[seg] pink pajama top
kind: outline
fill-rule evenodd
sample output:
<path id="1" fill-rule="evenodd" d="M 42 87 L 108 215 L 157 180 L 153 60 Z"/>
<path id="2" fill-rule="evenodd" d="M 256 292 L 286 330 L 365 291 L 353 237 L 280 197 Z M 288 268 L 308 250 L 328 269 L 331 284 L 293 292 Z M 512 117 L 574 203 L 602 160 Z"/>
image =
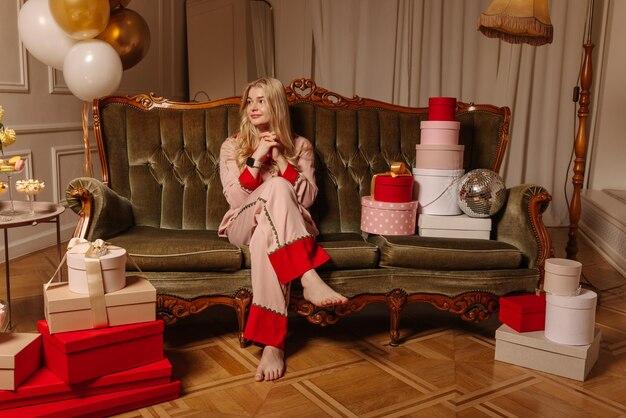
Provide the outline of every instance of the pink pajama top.
<path id="1" fill-rule="evenodd" d="M 246 166 L 241 172 L 237 164 L 235 148 L 238 140 L 236 136 L 227 138 L 221 146 L 220 157 L 220 176 L 223 187 L 223 192 L 230 207 L 219 226 L 218 234 L 223 237 L 227 236 L 226 230 L 233 218 L 240 210 L 246 201 L 250 193 L 270 177 L 281 176 L 290 182 L 293 186 L 298 199 L 300 211 L 307 226 L 307 230 L 314 236 L 318 235 L 318 231 L 308 209 L 314 202 L 318 192 L 314 172 L 314 153 L 312 145 L 309 140 L 296 134 L 294 141 L 297 159 L 296 165 L 289 164 L 285 172 L 281 173 L 275 165 L 265 164 L 261 167 L 258 177 L 254 177 Z"/>

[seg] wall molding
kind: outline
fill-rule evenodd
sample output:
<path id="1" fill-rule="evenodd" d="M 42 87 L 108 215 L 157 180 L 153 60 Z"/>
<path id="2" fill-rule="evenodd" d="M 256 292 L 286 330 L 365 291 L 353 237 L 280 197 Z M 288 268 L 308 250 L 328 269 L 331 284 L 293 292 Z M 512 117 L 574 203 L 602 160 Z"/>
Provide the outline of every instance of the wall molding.
<path id="1" fill-rule="evenodd" d="M 59 123 L 28 125 L 16 125 L 12 127 L 18 135 L 25 134 L 43 134 L 63 132 L 69 132 L 82 131 L 82 123 L 76 122 L 68 122 L 66 123 Z M 89 125 L 87 129 L 91 132 L 94 125 Z"/>
<path id="2" fill-rule="evenodd" d="M 13 81 L 9 80 L 0 80 L 0 92 L 13 93 L 29 93 L 28 65 L 28 61 L 26 48 L 21 41 L 19 34 L 4 34 L 0 32 L 0 34 L 5 40 L 10 42 L 14 39 L 9 35 L 15 35 L 15 39 L 18 43 L 18 51 L 17 56 L 12 57 L 3 55 L 2 61 L 3 65 L 10 63 L 14 63 L 19 66 L 18 71 L 18 79 Z M 15 8 L 15 22 L 17 23 L 20 10 L 23 5 L 25 0 L 14 0 Z M 6 8 L 9 3 L 5 3 Z"/>
<path id="3" fill-rule="evenodd" d="M 72 94 L 65 82 L 62 76 L 61 77 L 62 72 L 52 67 L 48 66 L 48 90 L 50 94 L 65 94 L 70 95 Z"/>
<path id="4" fill-rule="evenodd" d="M 66 186 L 64 182 L 61 170 L 66 165 L 62 164 L 62 159 L 71 156 L 81 155 L 84 159 L 84 147 L 76 145 L 69 145 L 67 146 L 54 146 L 51 148 L 52 166 L 52 180 L 53 196 L 54 202 L 62 205 L 67 206 L 67 201 L 65 197 L 65 192 Z M 99 162 L 97 147 L 93 146 L 90 149 L 92 164 Z"/>

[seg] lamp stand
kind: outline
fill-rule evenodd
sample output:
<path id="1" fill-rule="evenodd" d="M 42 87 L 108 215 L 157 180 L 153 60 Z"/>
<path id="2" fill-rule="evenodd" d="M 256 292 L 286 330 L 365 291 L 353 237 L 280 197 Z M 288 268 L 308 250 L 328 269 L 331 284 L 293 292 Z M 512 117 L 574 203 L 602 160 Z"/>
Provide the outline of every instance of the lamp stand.
<path id="1" fill-rule="evenodd" d="M 592 60 L 591 56 L 594 45 L 588 41 L 583 45 L 584 51 L 584 55 L 581 68 L 579 108 L 577 114 L 579 120 L 577 132 L 574 144 L 575 158 L 573 170 L 574 174 L 572 178 L 573 192 L 569 208 L 569 215 L 570 221 L 567 246 L 566 249 L 567 258 L 575 260 L 578 252 L 578 225 L 581 214 L 581 191 L 584 180 L 584 176 L 588 141 L 587 134 L 587 120 L 589 115 L 590 93 L 590 89 L 592 81 Z"/>

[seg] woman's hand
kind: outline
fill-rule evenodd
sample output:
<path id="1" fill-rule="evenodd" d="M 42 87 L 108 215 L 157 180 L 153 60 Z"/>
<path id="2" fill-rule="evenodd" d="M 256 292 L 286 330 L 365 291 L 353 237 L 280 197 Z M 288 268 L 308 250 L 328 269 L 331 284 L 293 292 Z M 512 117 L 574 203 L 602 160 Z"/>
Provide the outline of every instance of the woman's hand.
<path id="1" fill-rule="evenodd" d="M 277 152 L 281 152 L 275 150 L 281 148 L 281 145 L 276 134 L 273 132 L 262 132 L 259 136 L 259 144 L 257 148 L 252 155 L 256 159 L 260 160 L 264 160 L 266 156 L 271 155 L 275 160 L 274 156 Z"/>

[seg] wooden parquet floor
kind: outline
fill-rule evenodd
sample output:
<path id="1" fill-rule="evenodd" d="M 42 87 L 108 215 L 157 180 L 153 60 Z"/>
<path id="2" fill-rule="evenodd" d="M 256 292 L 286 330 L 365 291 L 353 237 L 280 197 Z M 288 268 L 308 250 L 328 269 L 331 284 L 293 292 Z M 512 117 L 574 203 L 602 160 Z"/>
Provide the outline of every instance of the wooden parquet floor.
<path id="1" fill-rule="evenodd" d="M 411 305 L 405 308 L 401 325 L 402 345 L 390 348 L 388 334 L 388 315 L 384 306 L 371 306 L 328 327 L 313 326 L 300 317 L 290 318 L 290 333 L 287 340 L 287 373 L 277 382 L 255 383 L 252 378 L 261 352 L 259 347 L 240 348 L 236 336 L 235 314 L 229 309 L 217 307 L 165 330 L 166 353 L 183 388 L 179 399 L 119 415 L 125 417 L 566 417 L 626 417 L 626 280 L 601 258 L 587 242 L 581 240 L 579 258 L 583 264 L 583 281 L 593 286 L 601 296 L 596 318 L 603 335 L 599 360 L 584 383 L 494 360 L 495 331 L 500 324 L 495 317 L 478 324 L 471 324 L 429 306 Z M 35 320 L 42 316 L 41 295 L 15 295 L 14 311 L 16 330 L 33 331 Z M 29 256 L 12 262 L 11 267 L 29 269 L 40 262 L 47 271 L 56 254 L 51 248 L 48 255 Z M 567 231 L 563 229 L 550 230 L 555 242 L 556 256 L 563 257 Z M 29 275 L 23 272 L 12 275 L 12 281 L 26 280 Z M 23 284 L 19 288 L 30 288 Z"/>

